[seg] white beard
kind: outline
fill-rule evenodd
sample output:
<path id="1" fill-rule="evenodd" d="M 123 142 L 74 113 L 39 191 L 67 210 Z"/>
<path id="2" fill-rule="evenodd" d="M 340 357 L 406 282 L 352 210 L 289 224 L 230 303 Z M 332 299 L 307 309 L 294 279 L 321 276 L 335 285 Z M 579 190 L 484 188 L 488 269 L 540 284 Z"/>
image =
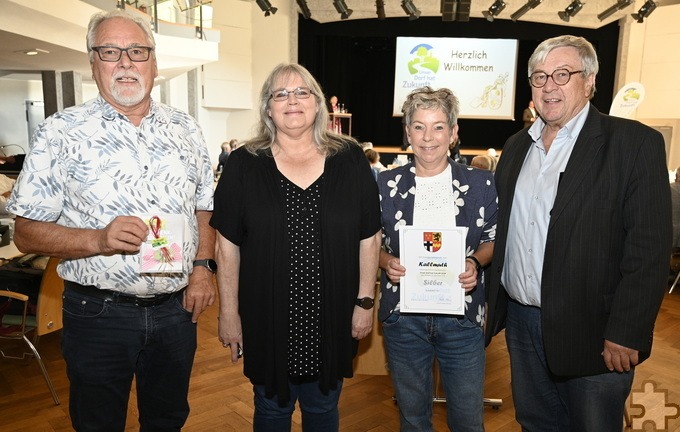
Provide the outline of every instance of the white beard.
<path id="1" fill-rule="evenodd" d="M 142 82 L 138 80 L 137 82 L 138 88 L 133 90 L 128 87 L 122 88 L 118 86 L 116 81 L 113 82 L 110 89 L 112 96 L 117 103 L 123 106 L 132 106 L 137 104 L 141 102 L 145 97 L 144 86 Z"/>

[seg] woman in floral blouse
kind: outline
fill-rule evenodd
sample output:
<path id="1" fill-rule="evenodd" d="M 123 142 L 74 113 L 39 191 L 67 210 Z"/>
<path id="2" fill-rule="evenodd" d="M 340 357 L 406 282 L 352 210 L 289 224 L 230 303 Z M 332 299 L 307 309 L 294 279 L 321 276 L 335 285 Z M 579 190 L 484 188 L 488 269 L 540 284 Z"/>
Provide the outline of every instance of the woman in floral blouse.
<path id="1" fill-rule="evenodd" d="M 378 180 L 381 202 L 384 248 L 380 257 L 380 266 L 383 270 L 379 316 L 382 323 L 387 348 L 388 362 L 399 408 L 402 431 L 431 431 L 433 361 L 437 358 L 446 395 L 448 427 L 456 431 L 483 431 L 483 393 L 485 358 L 482 326 L 484 321 L 484 280 L 480 269 L 491 262 L 496 228 L 497 197 L 492 173 L 453 162 L 448 156 L 449 145 L 457 140 L 459 102 L 450 90 L 425 87 L 412 91 L 402 108 L 406 137 L 413 150 L 414 162 L 380 174 Z M 455 227 L 467 227 L 465 270 L 458 276 L 461 286 L 465 291 L 465 315 L 440 314 L 399 313 L 399 278 L 411 270 L 401 265 L 399 258 L 399 228 L 406 225 L 445 229 Z"/>

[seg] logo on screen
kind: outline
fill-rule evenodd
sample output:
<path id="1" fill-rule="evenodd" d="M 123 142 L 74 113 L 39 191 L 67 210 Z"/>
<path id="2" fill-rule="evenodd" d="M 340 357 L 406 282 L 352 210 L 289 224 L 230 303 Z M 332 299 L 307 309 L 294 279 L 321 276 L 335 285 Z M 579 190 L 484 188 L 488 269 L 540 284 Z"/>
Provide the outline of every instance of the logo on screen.
<path id="1" fill-rule="evenodd" d="M 440 60 L 432 55 L 433 46 L 426 44 L 418 44 L 410 51 L 411 59 L 408 63 L 408 69 L 410 74 L 413 75 L 420 73 L 427 73 L 425 74 L 437 73 L 440 64 Z"/>
<path id="2" fill-rule="evenodd" d="M 442 232 L 423 232 L 423 245 L 426 250 L 430 252 L 437 252 L 441 248 L 442 244 Z"/>

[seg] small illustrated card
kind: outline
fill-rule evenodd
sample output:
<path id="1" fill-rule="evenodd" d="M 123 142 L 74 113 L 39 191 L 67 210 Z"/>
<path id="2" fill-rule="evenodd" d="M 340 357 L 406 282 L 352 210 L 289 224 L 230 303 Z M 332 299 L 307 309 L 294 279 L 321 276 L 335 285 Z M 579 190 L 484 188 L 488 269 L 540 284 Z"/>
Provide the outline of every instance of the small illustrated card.
<path id="1" fill-rule="evenodd" d="M 146 240 L 142 245 L 141 250 L 141 262 L 140 273 L 181 273 L 183 270 L 183 264 L 182 249 L 184 233 L 184 219 L 182 215 L 178 214 L 171 214 L 160 213 L 139 216 L 145 221 L 149 228 L 149 234 Z"/>

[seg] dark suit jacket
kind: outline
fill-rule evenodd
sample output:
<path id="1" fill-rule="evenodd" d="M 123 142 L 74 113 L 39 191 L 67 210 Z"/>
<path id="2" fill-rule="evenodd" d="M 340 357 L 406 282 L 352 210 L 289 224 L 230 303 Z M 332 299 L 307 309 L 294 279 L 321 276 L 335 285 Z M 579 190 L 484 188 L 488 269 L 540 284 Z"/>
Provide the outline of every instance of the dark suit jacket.
<path id="1" fill-rule="evenodd" d="M 607 372 L 601 355 L 604 339 L 641 351 L 643 358 L 649 357 L 653 326 L 667 283 L 670 250 L 671 224 L 670 194 L 663 138 L 658 132 L 638 122 L 604 115 L 591 106 L 588 115 L 560 181 L 548 228 L 542 276 L 541 297 L 543 335 L 548 364 L 552 372 L 560 376 L 586 376 Z M 507 295 L 499 280 L 503 269 L 509 219 L 516 182 L 532 140 L 525 130 L 509 138 L 504 147 L 495 176 L 499 200 L 499 213 L 493 261 L 488 272 L 487 342 L 504 327 Z"/>

